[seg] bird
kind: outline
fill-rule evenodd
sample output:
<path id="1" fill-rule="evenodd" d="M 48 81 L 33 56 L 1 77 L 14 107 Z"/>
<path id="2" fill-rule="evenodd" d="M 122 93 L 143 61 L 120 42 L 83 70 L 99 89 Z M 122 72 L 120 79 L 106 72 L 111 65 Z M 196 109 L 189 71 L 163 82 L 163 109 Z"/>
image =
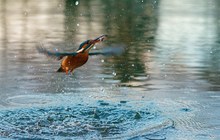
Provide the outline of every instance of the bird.
<path id="1" fill-rule="evenodd" d="M 49 57 L 54 58 L 57 60 L 62 60 L 60 68 L 56 71 L 59 72 L 65 72 L 66 74 L 71 73 L 77 68 L 81 67 L 83 65 L 88 61 L 89 57 L 89 55 L 108 55 L 106 56 L 113 55 L 119 55 L 124 52 L 124 46 L 122 45 L 117 45 L 120 47 L 108 47 L 101 50 L 103 51 L 94 52 L 90 52 L 91 48 L 97 43 L 101 42 L 107 39 L 108 36 L 106 35 L 102 35 L 94 39 L 87 40 L 82 42 L 77 50 L 73 52 L 62 52 L 54 51 L 56 52 L 49 51 L 41 46 L 37 46 L 37 48 L 38 52 L 43 54 Z"/>

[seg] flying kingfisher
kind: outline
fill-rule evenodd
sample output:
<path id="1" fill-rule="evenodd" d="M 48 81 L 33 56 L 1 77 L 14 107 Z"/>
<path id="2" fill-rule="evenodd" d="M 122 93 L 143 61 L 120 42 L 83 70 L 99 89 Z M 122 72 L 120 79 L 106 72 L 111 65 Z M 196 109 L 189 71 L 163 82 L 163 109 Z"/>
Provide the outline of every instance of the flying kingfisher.
<path id="1" fill-rule="evenodd" d="M 87 40 L 81 43 L 78 49 L 74 52 L 56 52 L 58 51 L 53 52 L 49 51 L 42 47 L 39 47 L 38 45 L 37 49 L 39 52 L 44 54 L 50 57 L 55 58 L 58 60 L 60 60 L 62 59 L 60 68 L 56 71 L 59 72 L 64 72 L 67 74 L 73 72 L 73 70 L 85 64 L 87 61 L 89 57 L 89 55 L 117 55 L 121 54 L 124 50 L 124 48 L 119 46 L 120 47 L 110 47 L 106 48 L 101 51 L 97 52 L 89 52 L 90 50 L 96 43 L 101 42 L 107 39 L 107 35 L 102 35 L 92 40 Z"/>

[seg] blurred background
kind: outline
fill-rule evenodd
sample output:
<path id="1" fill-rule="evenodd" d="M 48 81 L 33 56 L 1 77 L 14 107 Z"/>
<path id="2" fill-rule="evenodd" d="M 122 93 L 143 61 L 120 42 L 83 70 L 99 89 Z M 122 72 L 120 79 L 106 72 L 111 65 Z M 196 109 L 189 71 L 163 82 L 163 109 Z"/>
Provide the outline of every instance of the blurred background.
<path id="1" fill-rule="evenodd" d="M 120 105 L 121 108 L 127 107 L 137 111 L 144 107 L 152 106 L 158 110 L 163 119 L 153 118 L 154 122 L 158 128 L 152 137 L 174 139 L 188 138 L 193 139 L 218 139 L 220 130 L 219 110 L 220 104 L 220 7 L 220 0 L 186 0 L 182 1 L 176 0 L 104 0 L 55 0 L 51 1 L 39 0 L 0 0 L 0 107 L 5 110 L 39 107 L 46 108 L 56 105 L 78 107 L 78 102 L 86 107 L 91 106 L 99 107 L 103 103 Z M 84 66 L 76 70 L 73 76 L 54 72 L 60 67 L 60 62 L 49 59 L 36 51 L 36 43 L 42 43 L 44 47 L 50 50 L 72 50 L 77 49 L 80 43 L 88 39 L 92 39 L 103 34 L 109 35 L 108 40 L 96 46 L 92 51 L 98 50 L 113 44 L 126 44 L 125 53 L 120 56 L 109 57 L 99 56 L 92 56 Z M 0 130 L 0 136 L 24 138 L 20 130 L 13 131 L 9 128 L 7 132 L 15 135 L 6 135 L 6 129 Z M 149 136 L 141 131 L 137 130 L 138 138 L 149 138 Z M 168 118 L 175 122 L 175 126 L 166 124 Z M 135 120 L 131 120 L 127 128 L 133 127 Z M 128 135 L 126 138 L 136 138 L 136 134 Z M 101 133 L 100 137 L 111 136 L 108 132 L 105 136 Z M 9 120 L 19 121 L 12 116 Z M 40 133 L 41 138 L 45 138 L 44 134 Z M 119 130 L 119 134 L 125 131 Z M 168 126 L 173 127 L 165 130 Z M 88 135 L 83 132 L 82 136 Z M 125 106 L 120 104 L 126 102 Z M 7 118 L 2 124 L 8 121 Z M 117 115 L 120 116 L 120 110 Z"/>

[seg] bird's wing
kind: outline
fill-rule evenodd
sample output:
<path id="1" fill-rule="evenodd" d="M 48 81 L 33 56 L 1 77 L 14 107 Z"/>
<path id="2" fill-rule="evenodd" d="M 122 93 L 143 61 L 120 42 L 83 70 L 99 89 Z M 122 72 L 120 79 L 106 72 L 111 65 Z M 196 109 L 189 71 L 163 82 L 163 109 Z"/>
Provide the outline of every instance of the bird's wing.
<path id="1" fill-rule="evenodd" d="M 89 55 L 97 55 L 112 56 L 118 56 L 122 54 L 122 52 L 123 54 L 125 50 L 125 46 L 123 45 L 116 45 L 118 46 L 114 45 L 109 47 L 104 48 L 101 50 L 97 52 L 90 52 Z"/>
<path id="2" fill-rule="evenodd" d="M 43 54 L 49 57 L 57 60 L 61 60 L 63 57 L 68 56 L 73 56 L 77 55 L 77 52 L 72 52 L 68 53 L 64 52 L 55 52 L 49 51 L 46 49 L 42 47 L 38 46 L 36 47 L 38 51 L 38 52 Z"/>

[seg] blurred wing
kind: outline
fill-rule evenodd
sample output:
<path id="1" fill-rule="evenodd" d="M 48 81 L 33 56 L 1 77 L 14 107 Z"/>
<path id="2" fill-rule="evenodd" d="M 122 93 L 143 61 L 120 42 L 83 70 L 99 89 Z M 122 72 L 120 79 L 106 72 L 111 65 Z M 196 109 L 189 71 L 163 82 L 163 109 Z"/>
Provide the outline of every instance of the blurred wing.
<path id="1" fill-rule="evenodd" d="M 125 46 L 123 45 L 116 45 L 118 46 L 115 45 L 113 46 L 104 48 L 101 50 L 97 52 L 90 52 L 89 55 L 97 55 L 112 56 L 118 56 L 124 53 L 125 51 Z"/>
<path id="2" fill-rule="evenodd" d="M 63 52 L 65 53 L 57 52 L 53 52 L 49 51 L 46 49 L 42 47 L 38 46 L 37 47 L 38 52 L 43 54 L 49 57 L 57 60 L 61 60 L 63 57 L 68 56 L 74 56 L 78 53 L 74 52 L 68 53 Z"/>

